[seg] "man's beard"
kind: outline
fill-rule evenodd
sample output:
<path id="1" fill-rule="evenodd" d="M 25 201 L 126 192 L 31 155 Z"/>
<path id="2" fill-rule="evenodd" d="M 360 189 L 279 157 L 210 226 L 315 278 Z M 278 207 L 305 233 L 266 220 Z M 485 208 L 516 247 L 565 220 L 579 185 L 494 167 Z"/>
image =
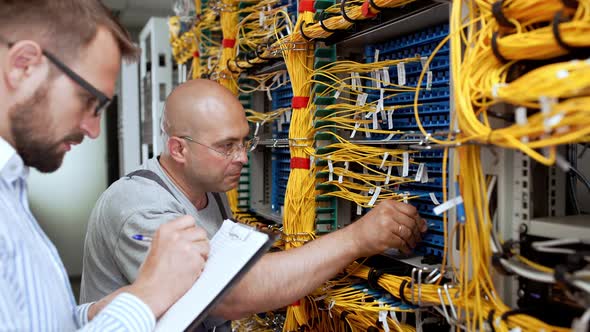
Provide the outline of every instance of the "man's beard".
<path id="1" fill-rule="evenodd" d="M 44 173 L 54 172 L 60 167 L 64 159 L 65 151 L 60 151 L 61 144 L 67 141 L 76 142 L 81 142 L 85 136 L 82 133 L 72 134 L 62 139 L 57 141 L 51 136 L 52 132 L 48 95 L 48 85 L 44 84 L 30 99 L 23 103 L 15 105 L 10 111 L 11 130 L 15 145 L 16 150 L 23 160 L 26 166 L 33 167 Z"/>

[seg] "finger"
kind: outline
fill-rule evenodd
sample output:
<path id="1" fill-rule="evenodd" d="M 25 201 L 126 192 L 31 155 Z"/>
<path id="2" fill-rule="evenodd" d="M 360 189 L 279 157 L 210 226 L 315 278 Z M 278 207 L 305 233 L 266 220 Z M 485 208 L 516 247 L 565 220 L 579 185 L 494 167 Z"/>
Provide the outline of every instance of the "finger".
<path id="1" fill-rule="evenodd" d="M 417 238 L 411 230 L 405 226 L 401 224 L 400 224 L 398 228 L 398 236 L 406 242 L 410 248 L 414 248 L 415 247 L 417 242 Z"/>
<path id="2" fill-rule="evenodd" d="M 395 201 L 391 201 L 392 207 L 400 213 L 404 213 L 402 214 L 409 216 L 407 217 L 414 218 L 417 214 L 417 209 L 413 206 L 409 204 L 404 203 Z"/>
<path id="3" fill-rule="evenodd" d="M 208 259 L 210 251 L 210 246 L 208 242 L 198 242 L 200 243 L 194 245 L 194 249 L 193 250 L 195 254 L 199 256 L 206 261 Z"/>
<path id="4" fill-rule="evenodd" d="M 420 236 L 420 232 L 417 224 L 415 219 L 409 217 L 409 216 L 401 214 L 397 214 L 399 215 L 395 215 L 394 220 L 396 222 L 403 225 L 409 229 L 414 235 L 416 238 Z"/>
<path id="5" fill-rule="evenodd" d="M 406 254 L 411 253 L 411 251 L 410 247 L 407 242 L 404 239 L 394 232 L 393 231 L 391 237 L 392 241 L 391 246 L 397 249 Z"/>
<path id="6" fill-rule="evenodd" d="M 165 225 L 173 230 L 179 230 L 186 229 L 191 227 L 195 227 L 195 219 L 191 216 L 186 215 L 175 219 L 170 222 L 166 223 Z"/>
<path id="7" fill-rule="evenodd" d="M 420 231 L 423 233 L 427 231 L 428 229 L 428 224 L 426 220 L 425 219 L 421 219 L 420 226 Z"/>
<path id="8" fill-rule="evenodd" d="M 194 242 L 200 241 L 204 241 L 208 240 L 208 235 L 206 231 L 203 228 L 199 227 L 195 227 L 187 229 L 186 229 L 182 231 L 183 237 L 184 238 L 189 241 Z"/>

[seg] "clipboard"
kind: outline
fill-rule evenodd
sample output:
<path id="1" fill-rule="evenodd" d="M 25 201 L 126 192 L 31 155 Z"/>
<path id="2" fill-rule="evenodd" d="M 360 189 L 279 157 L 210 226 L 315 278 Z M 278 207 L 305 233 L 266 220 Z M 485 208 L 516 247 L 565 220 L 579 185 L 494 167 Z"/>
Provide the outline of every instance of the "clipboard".
<path id="1" fill-rule="evenodd" d="M 258 260 L 270 249 L 279 235 L 258 231 L 253 227 L 233 222 L 227 218 L 220 229 L 211 240 L 211 249 L 210 256 L 201 275 L 190 290 L 173 305 L 168 310 L 160 319 L 156 325 L 155 331 L 175 331 L 192 330 L 199 326 L 215 306 L 241 279 Z M 230 255 L 236 259 L 227 266 L 223 266 L 221 259 Z"/>

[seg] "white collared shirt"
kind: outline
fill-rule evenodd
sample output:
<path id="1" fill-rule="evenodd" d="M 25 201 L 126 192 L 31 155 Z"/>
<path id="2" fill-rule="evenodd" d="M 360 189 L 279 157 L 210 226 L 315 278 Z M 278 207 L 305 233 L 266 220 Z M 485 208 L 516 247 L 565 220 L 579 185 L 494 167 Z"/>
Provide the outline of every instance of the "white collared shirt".
<path id="1" fill-rule="evenodd" d="M 72 331 L 80 329 L 87 331 L 152 331 L 155 325 L 155 318 L 148 306 L 136 297 L 128 293 L 121 293 L 89 323 L 87 319 L 88 304 L 77 306 L 62 262 L 54 246 L 40 227 L 30 210 L 27 195 L 27 178 L 29 170 L 24 164 L 22 159 L 10 144 L 0 137 L 0 331 Z"/>

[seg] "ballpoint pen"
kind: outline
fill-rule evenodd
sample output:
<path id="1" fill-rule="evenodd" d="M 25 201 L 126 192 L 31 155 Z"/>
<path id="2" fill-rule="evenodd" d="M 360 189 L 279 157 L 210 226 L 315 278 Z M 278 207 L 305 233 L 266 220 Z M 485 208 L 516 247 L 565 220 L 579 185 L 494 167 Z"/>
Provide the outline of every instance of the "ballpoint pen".
<path id="1" fill-rule="evenodd" d="M 153 241 L 152 240 L 152 237 L 144 235 L 138 234 L 136 234 L 132 236 L 132 239 L 140 241 L 149 242 Z"/>

